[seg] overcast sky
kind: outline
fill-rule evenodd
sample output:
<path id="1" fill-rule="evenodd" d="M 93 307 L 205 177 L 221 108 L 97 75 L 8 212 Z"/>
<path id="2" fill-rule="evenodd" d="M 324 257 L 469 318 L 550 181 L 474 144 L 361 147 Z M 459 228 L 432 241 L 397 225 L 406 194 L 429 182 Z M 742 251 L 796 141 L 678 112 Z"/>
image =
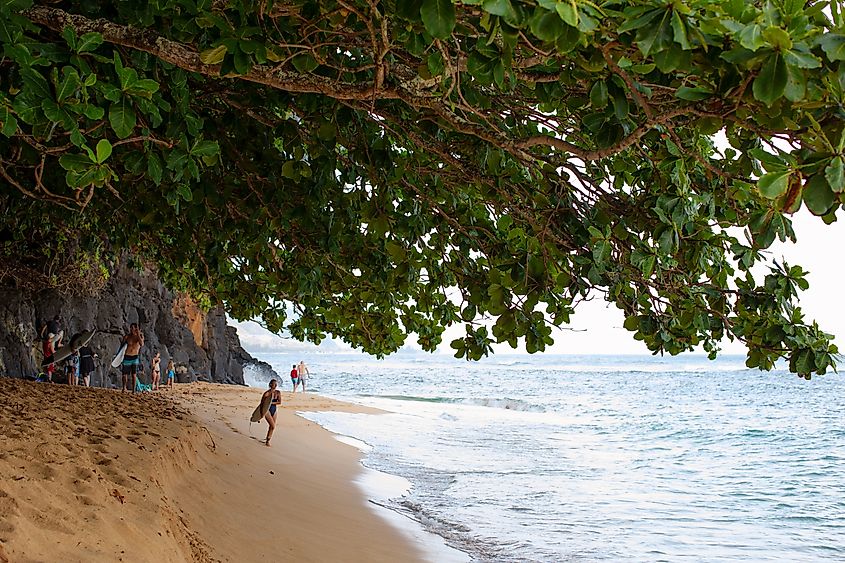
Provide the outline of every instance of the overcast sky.
<path id="1" fill-rule="evenodd" d="M 798 242 L 784 244 L 777 242 L 770 250 L 770 255 L 776 259 L 803 266 L 809 273 L 810 288 L 800 296 L 800 303 L 808 321 L 815 318 L 822 329 L 837 336 L 837 345 L 845 351 L 845 309 L 841 295 L 845 287 L 845 220 L 840 212 L 840 220 L 829 226 L 803 209 L 792 218 Z M 560 330 L 553 333 L 555 344 L 549 349 L 550 353 L 595 354 L 625 354 L 650 353 L 643 344 L 634 340 L 631 333 L 622 328 L 623 317 L 616 307 L 598 299 L 583 304 L 576 310 L 571 327 L 577 331 Z M 261 351 L 297 349 L 306 352 L 313 350 L 312 346 L 277 337 L 254 323 L 232 323 L 237 327 L 244 348 L 259 355 Z M 440 352 L 451 353 L 447 342 L 462 334 L 462 325 L 447 330 Z M 744 353 L 744 348 L 740 343 L 724 341 L 724 353 Z M 348 350 L 343 343 L 329 342 L 321 346 L 321 351 Z M 496 347 L 497 352 L 515 353 L 508 345 Z M 415 341 L 410 347 L 417 347 Z"/>

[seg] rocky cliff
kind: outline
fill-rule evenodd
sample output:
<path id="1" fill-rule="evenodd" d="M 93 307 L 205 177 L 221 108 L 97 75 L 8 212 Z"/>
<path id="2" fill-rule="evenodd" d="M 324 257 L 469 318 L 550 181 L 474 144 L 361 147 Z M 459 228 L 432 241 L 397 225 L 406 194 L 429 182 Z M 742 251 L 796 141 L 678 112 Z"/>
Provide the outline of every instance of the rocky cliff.
<path id="1" fill-rule="evenodd" d="M 143 381 L 148 382 L 151 360 L 157 350 L 162 355 L 162 372 L 171 358 L 176 365 L 177 380 L 181 382 L 204 380 L 224 383 L 243 384 L 243 367 L 252 364 L 265 371 L 270 367 L 255 359 L 241 347 L 236 330 L 228 325 L 221 307 L 205 312 L 184 295 L 175 294 L 163 286 L 152 271 L 143 267 L 133 267 L 130 260 L 123 260 L 114 266 L 106 286 L 96 297 L 66 297 L 54 291 L 31 293 L 11 288 L 0 288 L 0 375 L 19 377 L 33 376 L 38 373 L 42 355 L 36 337 L 36 320 L 60 316 L 66 342 L 77 332 L 93 329 L 97 331 L 90 344 L 100 359 L 91 384 L 109 386 L 119 385 L 120 373 L 109 365 L 130 323 L 138 323 L 145 337 L 145 346 L 140 353 L 144 374 Z"/>

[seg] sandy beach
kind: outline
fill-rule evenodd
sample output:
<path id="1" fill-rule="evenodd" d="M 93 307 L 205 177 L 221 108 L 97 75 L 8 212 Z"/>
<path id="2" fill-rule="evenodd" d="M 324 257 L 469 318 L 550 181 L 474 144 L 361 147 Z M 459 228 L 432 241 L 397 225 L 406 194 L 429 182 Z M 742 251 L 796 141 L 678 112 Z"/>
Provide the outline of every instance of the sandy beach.
<path id="1" fill-rule="evenodd" d="M 423 547 L 376 512 L 354 481 L 361 474 L 360 452 L 315 424 L 295 415 L 296 411 L 329 411 L 368 412 L 364 408 L 313 395 L 284 393 L 272 447 L 261 444 L 267 429 L 266 422 L 250 425 L 248 419 L 262 392 L 258 389 L 201 383 L 178 385 L 172 390 L 133 395 L 111 390 L 41 384 L 0 377 L 0 562 L 73 561 L 341 561 L 423 561 Z"/>

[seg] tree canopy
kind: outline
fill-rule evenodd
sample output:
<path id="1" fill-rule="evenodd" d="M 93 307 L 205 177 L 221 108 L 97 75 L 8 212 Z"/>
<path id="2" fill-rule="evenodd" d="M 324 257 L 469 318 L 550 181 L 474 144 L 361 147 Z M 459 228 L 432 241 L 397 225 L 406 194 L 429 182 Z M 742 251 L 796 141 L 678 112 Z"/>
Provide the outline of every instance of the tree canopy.
<path id="1" fill-rule="evenodd" d="M 97 259 L 124 249 L 156 261 L 167 284 L 220 303 L 238 320 L 260 316 L 268 328 L 316 342 L 330 333 L 375 355 L 393 352 L 413 333 L 427 351 L 440 344 L 445 326 L 465 323 L 466 335 L 451 343 L 458 357 L 479 358 L 497 341 L 539 352 L 551 344 L 553 327 L 567 324 L 579 302 L 599 295 L 624 311 L 624 327 L 656 353 L 677 353 L 701 346 L 714 355 L 723 337 L 748 344 L 747 365 L 767 369 L 784 356 L 798 374 L 824 373 L 837 356 L 830 336 L 803 317 L 796 297 L 808 285 L 802 267 L 777 263 L 764 251 L 775 241 L 795 238 L 788 215 L 804 206 L 829 223 L 845 199 L 845 23 L 839 1 L 649 0 L 243 0 L 59 1 L 3 0 L 0 6 L 0 173 L 5 221 L 0 246 L 4 259 L 34 269 L 76 253 Z"/>

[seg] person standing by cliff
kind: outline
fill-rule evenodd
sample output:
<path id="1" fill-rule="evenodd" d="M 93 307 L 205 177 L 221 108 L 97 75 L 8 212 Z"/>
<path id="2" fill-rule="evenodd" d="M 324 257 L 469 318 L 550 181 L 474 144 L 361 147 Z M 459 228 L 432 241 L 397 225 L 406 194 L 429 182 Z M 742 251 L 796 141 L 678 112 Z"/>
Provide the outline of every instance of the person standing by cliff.
<path id="1" fill-rule="evenodd" d="M 41 342 L 43 356 L 45 361 L 54 354 L 54 350 L 51 338 L 48 337 L 48 321 L 39 318 L 36 323 L 36 331 Z M 42 365 L 48 382 L 52 382 L 52 378 L 55 367 L 55 363 L 51 363 L 45 366 Z"/>
<path id="2" fill-rule="evenodd" d="M 79 349 L 80 367 L 80 375 L 81 383 L 86 387 L 90 386 L 90 379 L 91 375 L 95 370 L 95 355 L 92 350 L 87 344 Z"/>
<path id="3" fill-rule="evenodd" d="M 161 375 L 161 360 L 160 353 L 156 351 L 152 361 L 151 374 L 151 384 L 153 390 L 158 390 L 160 385 Z"/>
<path id="4" fill-rule="evenodd" d="M 144 344 L 144 337 L 139 328 L 138 323 L 132 323 L 128 334 L 123 339 L 127 346 L 122 364 L 122 390 L 126 390 L 128 381 L 131 379 L 131 389 L 133 393 L 136 392 L 136 378 L 139 365 L 139 358 L 140 350 Z"/>
<path id="5" fill-rule="evenodd" d="M 51 340 L 52 346 L 54 350 L 61 346 L 63 337 L 63 330 L 61 329 L 60 316 L 56 315 L 53 319 L 48 321 L 46 325 L 47 338 Z"/>

